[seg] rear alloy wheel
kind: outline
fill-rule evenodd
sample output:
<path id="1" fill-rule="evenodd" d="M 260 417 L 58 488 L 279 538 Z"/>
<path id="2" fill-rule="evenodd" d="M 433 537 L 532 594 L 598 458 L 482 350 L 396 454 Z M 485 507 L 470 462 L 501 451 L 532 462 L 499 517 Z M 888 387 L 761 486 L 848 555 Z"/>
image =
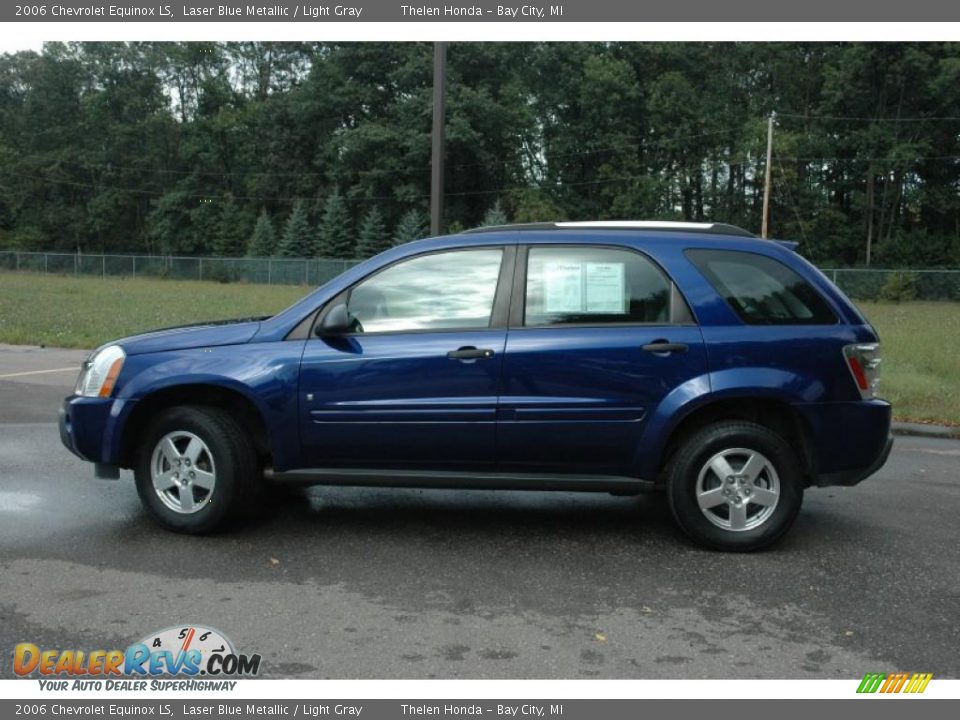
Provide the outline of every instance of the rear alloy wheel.
<path id="1" fill-rule="evenodd" d="M 732 448 L 718 453 L 706 462 L 700 471 L 697 482 L 697 502 L 704 516 L 717 527 L 735 532 L 747 531 L 762 526 L 775 511 L 780 499 L 780 485 L 777 473 L 771 462 L 759 452 L 742 448 Z"/>
<path id="2" fill-rule="evenodd" d="M 778 540 L 791 526 L 802 503 L 803 487 L 799 462 L 792 448 L 782 437 L 760 425 L 742 421 L 724 421 L 703 428 L 686 439 L 678 450 L 668 468 L 667 493 L 671 509 L 679 525 L 692 539 L 705 546 L 720 550 L 747 551 L 763 548 Z"/>
<path id="3" fill-rule="evenodd" d="M 182 406 L 163 411 L 146 430 L 135 468 L 137 490 L 143 503 L 155 518 L 167 528 L 183 533 L 202 534 L 218 531 L 253 507 L 261 486 L 260 465 L 253 444 L 242 426 L 227 412 L 219 408 L 200 406 Z"/>

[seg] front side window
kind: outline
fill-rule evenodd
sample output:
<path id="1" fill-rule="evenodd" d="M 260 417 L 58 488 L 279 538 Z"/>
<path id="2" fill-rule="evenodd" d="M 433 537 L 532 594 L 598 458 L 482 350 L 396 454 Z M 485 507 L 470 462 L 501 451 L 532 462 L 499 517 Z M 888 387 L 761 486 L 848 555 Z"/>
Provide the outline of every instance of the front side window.
<path id="1" fill-rule="evenodd" d="M 350 293 L 347 305 L 356 332 L 368 333 L 480 328 L 489 328 L 503 254 L 502 248 L 443 252 L 419 256 L 393 265 L 358 284 Z"/>
<path id="2" fill-rule="evenodd" d="M 795 272 L 782 263 L 772 258 L 754 253 L 725 250 L 693 249 L 685 251 L 687 256 L 745 323 L 759 325 L 783 325 L 800 324 L 813 325 L 836 324 L 836 316 L 815 289 Z"/>
<path id="3" fill-rule="evenodd" d="M 570 324 L 643 323 L 668 323 L 670 314 L 671 283 L 661 270 L 643 255 L 627 250 L 603 247 L 570 247 L 531 247 L 528 253 L 524 321 L 525 326 Z"/>

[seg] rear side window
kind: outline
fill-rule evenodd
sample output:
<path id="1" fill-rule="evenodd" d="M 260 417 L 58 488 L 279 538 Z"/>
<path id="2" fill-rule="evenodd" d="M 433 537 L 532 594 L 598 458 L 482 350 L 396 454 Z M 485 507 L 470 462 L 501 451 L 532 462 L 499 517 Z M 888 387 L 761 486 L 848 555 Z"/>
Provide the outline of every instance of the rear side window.
<path id="1" fill-rule="evenodd" d="M 531 247 L 528 253 L 524 321 L 525 326 L 570 324 L 641 323 L 668 323 L 670 318 L 672 283 L 658 267 L 641 254 L 627 250 L 602 247 L 571 246 Z"/>
<path id="2" fill-rule="evenodd" d="M 779 261 L 756 253 L 722 250 L 697 249 L 685 251 L 687 256 L 745 323 L 756 325 L 824 325 L 837 323 L 836 316 L 816 290 L 795 272 Z"/>

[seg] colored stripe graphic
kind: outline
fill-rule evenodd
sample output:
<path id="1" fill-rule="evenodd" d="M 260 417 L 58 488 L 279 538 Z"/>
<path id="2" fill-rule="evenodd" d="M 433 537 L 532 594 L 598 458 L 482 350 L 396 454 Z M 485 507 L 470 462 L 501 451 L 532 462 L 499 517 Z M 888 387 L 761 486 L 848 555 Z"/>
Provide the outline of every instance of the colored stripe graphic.
<path id="1" fill-rule="evenodd" d="M 881 683 L 887 675 L 883 673 L 866 673 L 860 685 L 857 690 L 857 693 L 873 693 L 877 691 Z"/>
<path id="2" fill-rule="evenodd" d="M 904 692 L 913 693 L 922 693 L 932 678 L 932 673 L 915 673 Z"/>
<path id="3" fill-rule="evenodd" d="M 895 673 L 866 673 L 856 691 L 858 693 L 879 693 L 884 694 L 907 693 L 914 694 L 923 693 L 933 676 L 932 673 L 916 673 L 899 672 Z"/>

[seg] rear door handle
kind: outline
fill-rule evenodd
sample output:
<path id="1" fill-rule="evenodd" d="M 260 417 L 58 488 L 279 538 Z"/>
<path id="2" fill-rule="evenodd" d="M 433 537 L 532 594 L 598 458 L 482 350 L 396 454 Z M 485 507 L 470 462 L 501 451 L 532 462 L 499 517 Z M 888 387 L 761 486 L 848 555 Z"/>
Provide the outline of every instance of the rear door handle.
<path id="1" fill-rule="evenodd" d="M 663 341 L 657 341 L 642 346 L 642 350 L 647 352 L 665 354 L 676 352 L 680 353 L 688 351 L 688 345 L 683 343 L 674 343 Z"/>
<path id="2" fill-rule="evenodd" d="M 451 359 L 462 360 L 473 360 L 493 357 L 495 353 L 493 349 L 478 348 L 470 346 L 462 347 L 454 351 L 449 351 L 446 356 Z"/>

